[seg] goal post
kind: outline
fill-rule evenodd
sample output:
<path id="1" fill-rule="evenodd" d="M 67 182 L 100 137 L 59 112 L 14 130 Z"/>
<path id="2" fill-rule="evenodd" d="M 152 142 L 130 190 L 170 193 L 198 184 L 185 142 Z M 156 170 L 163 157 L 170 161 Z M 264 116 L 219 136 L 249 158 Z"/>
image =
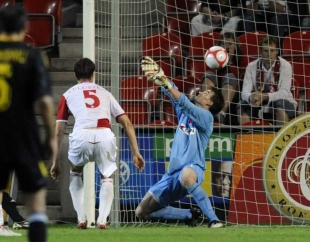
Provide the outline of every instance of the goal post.
<path id="1" fill-rule="evenodd" d="M 87 57 L 93 61 L 95 61 L 95 0 L 83 0 L 83 57 Z M 96 198 L 95 189 L 95 162 L 90 162 L 86 164 L 83 170 L 84 197 L 84 207 L 88 223 L 86 227 L 95 227 L 96 218 L 95 217 L 95 202 Z"/>

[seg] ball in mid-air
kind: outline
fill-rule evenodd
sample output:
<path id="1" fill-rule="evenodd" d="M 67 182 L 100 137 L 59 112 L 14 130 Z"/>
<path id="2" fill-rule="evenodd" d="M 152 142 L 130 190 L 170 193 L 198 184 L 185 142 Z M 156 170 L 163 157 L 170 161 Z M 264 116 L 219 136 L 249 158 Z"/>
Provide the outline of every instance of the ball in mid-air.
<path id="1" fill-rule="evenodd" d="M 208 67 L 212 69 L 220 69 L 226 66 L 229 60 L 229 57 L 227 52 L 223 47 L 219 46 L 214 46 L 210 48 L 209 48 L 206 53 L 204 57 L 205 62 Z"/>

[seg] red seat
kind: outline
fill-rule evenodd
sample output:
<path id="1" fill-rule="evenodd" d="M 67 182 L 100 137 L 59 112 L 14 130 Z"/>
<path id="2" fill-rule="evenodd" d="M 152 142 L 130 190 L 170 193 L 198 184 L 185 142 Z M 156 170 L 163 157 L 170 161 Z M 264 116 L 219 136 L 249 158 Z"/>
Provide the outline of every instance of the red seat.
<path id="1" fill-rule="evenodd" d="M 161 117 L 160 117 L 162 121 L 172 123 L 175 127 L 178 123 L 178 120 L 176 114 L 175 109 L 173 105 L 170 100 L 163 100 L 161 106 Z"/>
<path id="2" fill-rule="evenodd" d="M 306 84 L 305 99 L 303 104 L 304 108 L 305 113 L 306 112 L 310 112 L 310 79 L 308 79 L 308 82 L 307 80 Z"/>
<path id="3" fill-rule="evenodd" d="M 300 101 L 300 97 L 299 99 L 300 93 L 300 87 L 298 81 L 294 79 L 292 79 L 291 92 L 294 98 L 298 105 L 299 105 Z M 298 108 L 297 109 L 298 111 Z"/>
<path id="4" fill-rule="evenodd" d="M 285 37 L 283 41 L 283 55 L 293 55 L 310 54 L 310 31 L 297 31 Z"/>
<path id="5" fill-rule="evenodd" d="M 192 37 L 190 41 L 189 56 L 204 56 L 207 50 L 211 47 L 216 45 L 219 40 L 221 36 L 221 34 L 217 32 L 212 32 L 208 33 L 204 33 L 200 35 Z"/>
<path id="6" fill-rule="evenodd" d="M 121 92 L 120 103 L 123 108 L 131 121 L 135 125 L 143 125 L 147 124 L 151 122 L 151 118 L 152 106 L 156 105 L 158 90 L 158 86 L 153 85 L 152 83 L 148 82 L 146 77 L 137 76 L 133 76 L 125 79 L 121 82 Z"/>
<path id="7" fill-rule="evenodd" d="M 213 72 L 215 71 L 211 69 L 205 64 L 204 60 L 204 56 L 194 56 L 196 57 L 192 57 L 188 58 L 186 62 L 187 64 L 186 68 L 188 77 L 189 76 L 192 76 L 197 79 L 201 81 L 202 81 L 202 78 L 207 71 L 211 71 Z"/>
<path id="8" fill-rule="evenodd" d="M 262 38 L 267 36 L 267 33 L 259 31 L 257 32 L 252 32 L 246 33 L 238 37 L 242 51 L 243 51 L 243 55 L 247 56 L 252 55 L 259 55 L 260 51 L 259 50 L 259 43 Z"/>
<path id="9" fill-rule="evenodd" d="M 288 55 L 290 56 L 283 56 L 285 59 L 291 63 L 292 67 L 293 74 L 293 78 L 299 83 L 299 87 L 301 88 L 305 88 L 307 80 L 309 80 L 310 78 L 310 57 L 304 56 Z"/>
<path id="10" fill-rule="evenodd" d="M 167 0 L 166 3 L 166 11 L 169 15 L 170 12 L 198 12 L 200 4 L 197 0 Z"/>
<path id="11" fill-rule="evenodd" d="M 24 41 L 27 45 L 30 45 L 34 47 L 36 46 L 34 38 L 28 34 L 25 34 Z"/>
<path id="12" fill-rule="evenodd" d="M 297 80 L 293 79 L 292 81 L 291 90 L 293 96 L 297 103 L 299 102 L 300 90 L 299 82 Z"/>
<path id="13" fill-rule="evenodd" d="M 28 28 L 27 33 L 34 38 L 37 47 L 46 48 L 51 47 L 55 45 L 55 39 L 60 33 L 59 29 L 61 24 L 62 6 L 62 0 L 47 0 L 43 1 L 31 0 L 24 0 L 24 6 L 28 14 Z"/>
<path id="14" fill-rule="evenodd" d="M 180 38 L 176 34 L 168 33 L 159 33 L 151 36 L 143 40 L 143 51 L 142 49 L 143 56 L 149 56 L 153 58 L 161 67 L 164 71 L 167 76 L 171 78 L 175 77 L 175 70 L 176 66 L 182 66 L 182 51 Z"/>
<path id="15" fill-rule="evenodd" d="M 196 14 L 182 13 L 176 13 L 172 14 L 170 13 L 167 17 L 167 31 L 176 34 L 181 40 L 183 47 L 189 47 L 190 40 L 191 36 L 190 32 L 191 32 L 190 28 L 190 24 L 192 19 Z"/>
<path id="16" fill-rule="evenodd" d="M 272 124 L 266 121 L 258 119 L 259 120 L 252 120 L 246 123 L 242 124 L 242 126 L 272 126 Z"/>
<path id="17" fill-rule="evenodd" d="M 180 76 L 173 79 L 172 80 L 173 83 L 177 86 L 179 91 L 186 94 L 187 95 L 192 94 L 194 93 L 191 93 L 192 89 L 194 88 L 198 90 L 200 90 L 201 82 L 200 80 L 192 76 Z M 191 91 L 189 91 L 190 89 Z"/>
<path id="18" fill-rule="evenodd" d="M 54 23 L 54 19 L 47 15 L 43 16 L 28 15 L 28 23 L 27 34 L 33 38 L 35 43 L 36 43 L 36 46 L 42 48 L 46 48 L 54 46 L 55 44 L 54 37 L 55 39 Z"/>
<path id="19" fill-rule="evenodd" d="M 15 0 L 0 0 L 0 5 L 1 7 L 6 6 L 10 4 L 14 5 L 15 4 Z"/>
<path id="20" fill-rule="evenodd" d="M 28 13 L 33 14 L 35 13 L 40 14 L 48 14 L 53 15 L 54 19 L 55 17 L 55 22 L 57 26 L 60 26 L 61 25 L 62 15 L 62 0 L 46 0 L 42 1 L 34 0 L 23 0 L 23 3 L 25 8 Z"/>

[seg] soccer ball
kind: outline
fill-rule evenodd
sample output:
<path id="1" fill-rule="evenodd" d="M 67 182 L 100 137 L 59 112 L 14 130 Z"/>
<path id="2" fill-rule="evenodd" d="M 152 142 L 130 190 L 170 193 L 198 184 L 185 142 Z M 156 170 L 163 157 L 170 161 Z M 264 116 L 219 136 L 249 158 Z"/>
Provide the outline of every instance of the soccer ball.
<path id="1" fill-rule="evenodd" d="M 205 62 L 208 67 L 212 69 L 220 69 L 226 66 L 229 60 L 229 57 L 227 51 L 222 47 L 218 46 L 214 46 L 210 48 L 209 48 L 206 53 L 204 57 Z"/>

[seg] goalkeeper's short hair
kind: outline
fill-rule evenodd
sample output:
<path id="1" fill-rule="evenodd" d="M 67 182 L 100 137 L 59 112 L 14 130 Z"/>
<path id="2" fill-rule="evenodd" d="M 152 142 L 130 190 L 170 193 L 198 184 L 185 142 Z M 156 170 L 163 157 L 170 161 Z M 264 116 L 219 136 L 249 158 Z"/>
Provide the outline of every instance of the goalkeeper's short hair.
<path id="1" fill-rule="evenodd" d="M 210 107 L 209 111 L 214 115 L 218 114 L 222 109 L 224 105 L 225 102 L 223 96 L 221 92 L 222 91 L 215 87 L 210 86 L 212 87 L 208 87 L 208 89 L 214 92 L 214 94 L 211 99 L 211 100 L 213 103 L 214 104 Z"/>

